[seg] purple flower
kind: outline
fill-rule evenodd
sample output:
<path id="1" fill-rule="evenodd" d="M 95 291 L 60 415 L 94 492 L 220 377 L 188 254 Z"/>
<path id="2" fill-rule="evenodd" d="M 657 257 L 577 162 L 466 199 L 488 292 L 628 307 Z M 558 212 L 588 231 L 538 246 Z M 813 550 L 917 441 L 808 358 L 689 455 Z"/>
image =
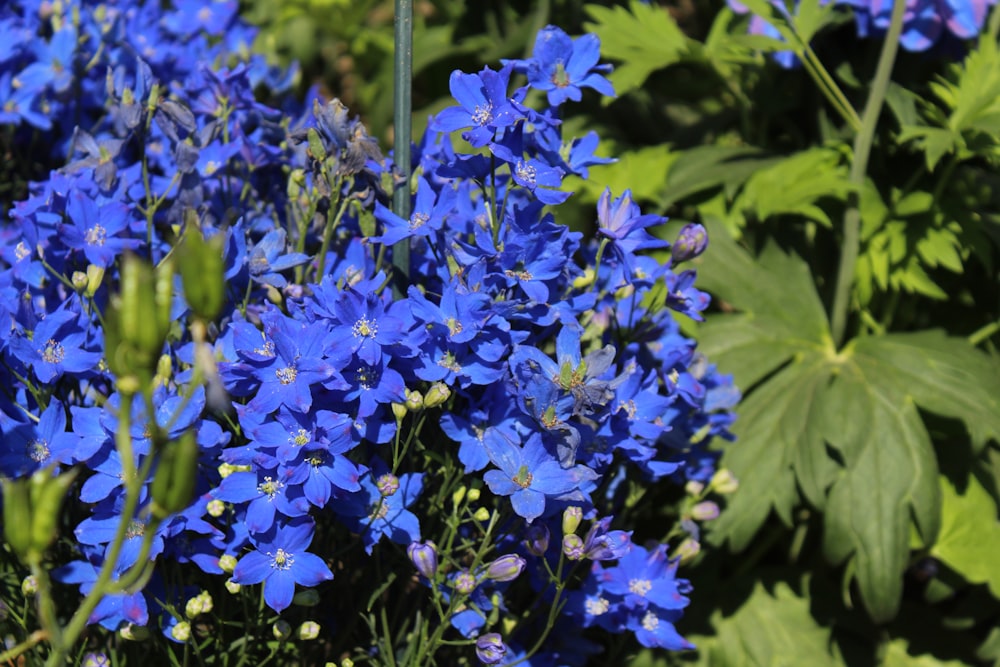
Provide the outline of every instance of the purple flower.
<path id="1" fill-rule="evenodd" d="M 480 636 L 476 639 L 476 654 L 479 660 L 484 664 L 489 665 L 493 665 L 502 661 L 507 654 L 508 648 L 504 643 L 500 634 L 496 633 L 487 633 Z"/>
<path id="2" fill-rule="evenodd" d="M 296 584 L 311 587 L 332 579 L 333 574 L 321 558 L 306 551 L 313 537 L 314 523 L 308 517 L 289 521 L 265 535 L 252 540 L 256 549 L 240 559 L 233 573 L 233 582 L 241 584 L 264 583 L 264 599 L 268 606 L 279 613 L 291 604 Z"/>

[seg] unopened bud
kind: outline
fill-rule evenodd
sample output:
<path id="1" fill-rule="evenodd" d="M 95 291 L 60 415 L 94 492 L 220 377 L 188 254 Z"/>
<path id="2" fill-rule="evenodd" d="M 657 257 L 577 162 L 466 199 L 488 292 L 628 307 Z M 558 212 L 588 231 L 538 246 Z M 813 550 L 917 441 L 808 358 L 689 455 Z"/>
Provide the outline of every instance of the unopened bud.
<path id="1" fill-rule="evenodd" d="M 214 518 L 220 518 L 225 512 L 225 503 L 218 499 L 212 499 L 207 503 L 206 508 L 208 514 Z"/>
<path id="2" fill-rule="evenodd" d="M 454 578 L 453 586 L 458 593 L 463 594 L 470 594 L 475 589 L 477 582 L 475 577 L 470 572 L 461 572 Z"/>
<path id="3" fill-rule="evenodd" d="M 472 488 L 468 490 L 467 497 L 469 502 L 476 502 L 480 499 L 481 495 L 481 491 L 476 488 Z"/>
<path id="4" fill-rule="evenodd" d="M 690 260 L 702 254 L 708 244 L 708 235 L 705 227 L 697 223 L 688 223 L 681 230 L 671 249 L 671 256 L 675 264 Z"/>
<path id="5" fill-rule="evenodd" d="M 225 583 L 225 587 L 229 593 L 234 595 L 239 593 L 241 589 L 241 584 L 235 582 L 231 579 L 228 579 Z"/>
<path id="6" fill-rule="evenodd" d="M 421 410 L 424 406 L 424 400 L 423 396 L 419 391 L 413 390 L 407 390 L 405 395 L 406 395 L 405 405 L 408 410 L 414 412 Z"/>
<path id="7" fill-rule="evenodd" d="M 674 557 L 679 557 L 681 564 L 686 564 L 695 558 L 700 552 L 701 548 L 700 543 L 691 537 L 686 537 L 677 548 L 674 554 Z"/>
<path id="8" fill-rule="evenodd" d="M 700 482 L 696 480 L 689 480 L 685 486 L 685 492 L 689 495 L 693 497 L 697 497 L 701 495 L 705 487 L 704 483 Z"/>
<path id="9" fill-rule="evenodd" d="M 389 497 L 395 494 L 399 488 L 399 479 L 391 473 L 385 473 L 377 478 L 376 482 L 376 486 L 383 497 Z"/>
<path id="10" fill-rule="evenodd" d="M 509 554 L 500 557 L 492 562 L 486 567 L 485 576 L 492 580 L 500 582 L 508 582 L 517 578 L 523 570 L 526 564 L 525 560 L 521 556 L 514 554 Z"/>
<path id="11" fill-rule="evenodd" d="M 504 659 L 507 653 L 507 647 L 504 643 L 500 634 L 496 633 L 487 633 L 480 636 L 476 639 L 476 655 L 483 664 L 492 665 L 499 663 Z"/>
<path id="12" fill-rule="evenodd" d="M 163 519 L 188 507 L 193 499 L 197 476 L 198 460 L 200 451 L 193 431 L 185 431 L 177 440 L 167 443 L 160 453 L 156 471 L 151 485 L 152 509 L 153 516 L 159 519 Z"/>
<path id="13" fill-rule="evenodd" d="M 690 513 L 692 518 L 699 521 L 706 521 L 714 519 L 719 516 L 720 510 L 717 504 L 711 501 L 703 501 L 693 506 Z"/>
<path id="14" fill-rule="evenodd" d="M 407 548 L 407 554 L 413 564 L 421 575 L 428 579 L 433 579 L 437 571 L 438 565 L 438 558 L 436 549 L 436 545 L 432 542 L 428 541 L 427 543 L 413 542 Z"/>
<path id="15" fill-rule="evenodd" d="M 395 403 L 391 403 L 391 408 L 394 416 L 397 422 L 401 422 L 406 415 L 408 411 L 407 406 L 402 403 L 397 403 L 393 402 Z"/>
<path id="16" fill-rule="evenodd" d="M 488 509 L 484 507 L 479 507 L 476 511 L 473 516 L 477 521 L 484 522 L 488 521 L 490 518 L 490 513 Z"/>
<path id="17" fill-rule="evenodd" d="M 170 634 L 173 639 L 179 642 L 187 642 L 191 636 L 191 627 L 189 622 L 185 621 L 178 622 L 171 630 Z"/>
<path id="18" fill-rule="evenodd" d="M 738 481 L 728 469 L 721 469 L 714 474 L 709 485 L 710 489 L 723 495 L 735 493 L 738 489 L 739 485 Z"/>
<path id="19" fill-rule="evenodd" d="M 543 556 L 549 547 L 550 536 L 550 532 L 547 526 L 543 524 L 532 524 L 527 530 L 524 543 L 525 547 L 532 555 L 539 556 Z"/>
<path id="20" fill-rule="evenodd" d="M 447 385 L 441 382 L 435 382 L 428 390 L 424 399 L 424 406 L 427 408 L 434 408 L 446 402 L 450 396 L 451 392 Z"/>
<path id="21" fill-rule="evenodd" d="M 574 534 L 564 535 L 562 542 L 562 549 L 563 553 L 569 560 L 574 561 L 582 560 L 585 555 L 585 547 L 583 539 Z"/>
<path id="22" fill-rule="evenodd" d="M 297 631 L 297 635 L 299 639 L 308 641 L 316 639 L 318 636 L 321 628 L 319 624 L 313 621 L 304 621 L 299 627 Z"/>
<path id="23" fill-rule="evenodd" d="M 272 625 L 272 633 L 275 638 L 282 641 L 288 639 L 291 635 L 292 629 L 289 623 L 283 619 L 279 619 Z"/>
<path id="24" fill-rule="evenodd" d="M 33 575 L 28 575 L 22 580 L 21 587 L 22 594 L 26 597 L 34 596 L 38 591 L 38 583 L 36 577 Z"/>
<path id="25" fill-rule="evenodd" d="M 578 528 L 582 520 L 582 509 L 578 506 L 571 506 L 564 509 L 562 520 L 562 530 L 564 535 L 574 534 Z"/>
<path id="26" fill-rule="evenodd" d="M 222 234 L 217 234 L 206 240 L 198 226 L 197 214 L 190 208 L 185 215 L 186 221 L 185 232 L 175 251 L 177 258 L 178 270 L 181 276 L 185 299 L 195 317 L 204 321 L 212 321 L 225 303 L 225 292 L 223 246 L 224 238 Z"/>
<path id="27" fill-rule="evenodd" d="M 151 633 L 147 627 L 135 624 L 136 623 L 128 623 L 119 630 L 119 636 L 128 641 L 143 641 L 149 638 Z"/>

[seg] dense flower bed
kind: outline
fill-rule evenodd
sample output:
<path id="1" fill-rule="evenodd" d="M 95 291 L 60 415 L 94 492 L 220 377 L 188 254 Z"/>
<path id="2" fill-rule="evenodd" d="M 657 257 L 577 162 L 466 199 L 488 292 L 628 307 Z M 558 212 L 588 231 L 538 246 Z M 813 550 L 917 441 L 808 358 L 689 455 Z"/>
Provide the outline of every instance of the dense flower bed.
<path id="1" fill-rule="evenodd" d="M 263 105 L 254 91 L 283 92 L 291 77 L 246 52 L 253 33 L 236 18 L 236 2 L 178 2 L 167 12 L 156 3 L 44 3 L 20 0 L 0 11 L 0 119 L 13 142 L 45 140 L 54 159 L 69 158 L 12 208 L 3 236 L 0 424 L 6 520 L 32 525 L 59 507 L 55 492 L 12 507 L 21 480 L 71 493 L 62 509 L 71 530 L 43 560 L 56 529 L 7 540 L 35 570 L 30 588 L 47 595 L 46 568 L 57 582 L 103 593 L 86 612 L 86 623 L 131 633 L 146 625 L 183 644 L 230 619 L 213 617 L 212 577 L 234 591 L 259 583 L 268 608 L 285 613 L 309 589 L 369 588 L 331 597 L 325 616 L 359 646 L 349 621 L 380 595 L 388 570 L 403 579 L 419 572 L 423 613 L 441 620 L 417 651 L 474 651 L 483 663 L 581 664 L 599 648 L 589 627 L 634 635 L 642 645 L 678 649 L 691 646 L 673 627 L 688 603 L 689 585 L 676 574 L 680 557 L 698 550 L 698 522 L 716 514 L 708 494 L 733 488 L 708 444 L 727 433 L 738 393 L 680 332 L 673 311 L 698 320 L 709 302 L 682 264 L 706 248 L 704 229 L 689 224 L 672 245 L 647 231 L 665 219 L 641 213 L 628 192 L 603 194 L 592 239 L 572 231 L 559 220 L 563 178 L 608 160 L 594 156 L 599 138 L 562 136 L 560 108 L 589 88 L 612 95 L 594 36 L 572 39 L 551 25 L 539 33 L 533 57 L 450 77 L 456 105 L 438 114 L 415 149 L 410 183 L 337 99 Z M 686 487 L 691 508 L 682 525 L 663 525 L 661 542 L 638 545 L 615 519 L 634 484 Z M 394 187 L 412 188 L 412 214 L 405 220 L 387 206 Z M 408 276 L 390 264 L 403 245 L 409 248 Z M 529 85 L 511 90 L 514 73 L 525 73 Z M 383 579 L 358 576 L 375 562 Z M 537 622 L 537 602 L 552 610 Z"/>

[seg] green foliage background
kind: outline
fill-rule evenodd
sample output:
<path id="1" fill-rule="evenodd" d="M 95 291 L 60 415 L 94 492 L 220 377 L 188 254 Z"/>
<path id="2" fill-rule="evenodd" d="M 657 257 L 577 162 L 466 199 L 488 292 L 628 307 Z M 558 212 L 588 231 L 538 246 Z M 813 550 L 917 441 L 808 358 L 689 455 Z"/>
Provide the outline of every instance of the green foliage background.
<path id="1" fill-rule="evenodd" d="M 858 134 L 876 79 L 882 42 L 857 39 L 850 15 L 816 0 L 801 1 L 791 24 L 760 0 L 744 4 L 771 17 L 787 41 L 746 34 L 747 19 L 714 2 L 684 0 L 668 3 L 418 1 L 414 37 L 414 134 L 418 137 L 428 114 L 448 105 L 448 73 L 530 53 L 533 34 L 547 23 L 600 36 L 618 98 L 604 103 L 590 96 L 565 119 L 569 130 L 597 130 L 614 165 L 594 169 L 591 181 L 571 182 L 577 214 L 564 222 L 584 230 L 593 225 L 593 205 L 606 184 L 617 194 L 628 187 L 649 212 L 706 223 L 713 242 L 697 269 L 716 306 L 704 325 L 686 327 L 712 361 L 734 376 L 745 397 L 735 431 L 739 439 L 722 457 L 742 485 L 706 536 L 701 556 L 684 569 L 695 585 L 694 604 L 678 628 L 700 646 L 696 653 L 669 656 L 625 648 L 631 665 L 777 666 L 782 665 L 920 667 L 1000 664 L 1000 279 L 997 262 L 1000 239 L 1000 59 L 997 16 L 958 62 L 899 52 L 870 143 L 872 158 L 858 165 Z M 392 0 L 255 0 L 245 14 L 264 27 L 258 49 L 303 63 L 303 86 L 316 82 L 345 101 L 385 141 L 391 137 Z M 635 538 L 651 537 L 678 512 L 679 498 L 656 499 Z M 796 49 L 805 66 L 789 70 L 776 66 L 769 51 Z M 857 260 L 837 269 L 853 242 L 850 217 L 857 219 Z M 849 280 L 838 298 L 838 275 Z M 662 231 L 670 239 L 679 221 Z"/>

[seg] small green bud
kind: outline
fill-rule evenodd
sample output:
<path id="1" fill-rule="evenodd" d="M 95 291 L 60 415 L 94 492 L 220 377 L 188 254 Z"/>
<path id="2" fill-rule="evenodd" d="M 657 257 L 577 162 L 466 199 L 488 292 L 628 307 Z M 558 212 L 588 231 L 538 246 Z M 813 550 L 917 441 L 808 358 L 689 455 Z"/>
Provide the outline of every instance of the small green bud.
<path id="1" fill-rule="evenodd" d="M 19 560 L 28 564 L 29 559 L 39 555 L 32 553 L 31 509 L 30 502 L 29 480 L 25 478 L 19 479 L 12 479 L 2 478 L 3 496 L 3 530 L 5 539 Z"/>
<path id="2" fill-rule="evenodd" d="M 481 507 L 475 512 L 474 517 L 477 521 L 484 522 L 488 521 L 490 518 L 490 513 L 488 509 L 484 507 Z"/>
<path id="3" fill-rule="evenodd" d="M 424 400 L 423 396 L 419 391 L 413 390 L 406 390 L 406 400 L 405 404 L 407 409 L 412 412 L 416 412 L 424 408 Z"/>
<path id="4" fill-rule="evenodd" d="M 30 478 L 30 487 L 31 536 L 32 548 L 40 557 L 57 536 L 59 520 L 63 501 L 77 474 L 75 470 L 57 475 L 54 474 L 55 466 L 36 471 Z"/>
<path id="5" fill-rule="evenodd" d="M 674 553 L 674 557 L 680 557 L 680 564 L 686 564 L 695 558 L 700 552 L 701 548 L 700 543 L 691 537 L 688 537 L 683 540 Z"/>
<path id="6" fill-rule="evenodd" d="M 22 594 L 26 597 L 34 596 L 38 591 L 38 583 L 36 577 L 33 575 L 28 575 L 22 580 L 21 587 Z"/>
<path id="7" fill-rule="evenodd" d="M 304 621 L 299 627 L 297 631 L 297 635 L 299 639 L 308 641 L 316 639 L 318 636 L 321 628 L 319 624 L 313 621 Z"/>
<path id="8" fill-rule="evenodd" d="M 176 251 L 179 272 L 181 277 L 185 298 L 195 317 L 204 321 L 211 321 L 217 316 L 225 302 L 224 266 L 223 249 L 224 237 L 220 233 L 206 240 L 197 225 L 197 215 L 192 210 L 186 218 L 185 232 Z"/>
<path id="9" fill-rule="evenodd" d="M 235 582 L 231 579 L 229 579 L 225 582 L 225 586 L 228 592 L 234 595 L 239 593 L 241 589 L 241 585 Z"/>
<path id="10" fill-rule="evenodd" d="M 102 284 L 105 273 L 105 268 L 91 264 L 86 268 L 87 284 L 85 294 L 86 297 L 91 297 L 95 294 Z"/>
<path id="11" fill-rule="evenodd" d="M 143 382 L 149 382 L 154 373 L 171 324 L 170 313 L 172 294 L 172 266 L 168 261 L 155 271 L 149 264 L 128 254 L 122 261 L 120 293 L 112 296 L 106 315 L 105 342 L 105 356 L 112 371 L 120 378 L 137 376 Z"/>
<path id="12" fill-rule="evenodd" d="M 189 622 L 185 621 L 180 621 L 170 630 L 171 637 L 178 642 L 187 642 L 191 637 L 191 627 Z"/>
<path id="13" fill-rule="evenodd" d="M 562 530 L 564 535 L 574 534 L 578 528 L 582 520 L 582 509 L 578 506 L 570 506 L 565 509 L 562 518 Z"/>
<path id="14" fill-rule="evenodd" d="M 470 488 L 467 493 L 467 497 L 469 502 L 476 502 L 480 499 L 481 495 L 481 491 L 476 488 Z"/>
<path id="15" fill-rule="evenodd" d="M 218 499 L 212 499 L 207 503 L 206 508 L 209 515 L 215 518 L 221 517 L 225 512 L 225 503 Z"/>
<path id="16" fill-rule="evenodd" d="M 406 415 L 408 411 L 406 405 L 402 403 L 391 403 L 391 408 L 397 423 L 401 422 Z"/>
<path id="17" fill-rule="evenodd" d="M 327 152 L 321 138 L 315 128 L 310 128 L 307 132 L 308 152 L 313 159 L 321 162 L 325 160 L 327 156 Z"/>
<path id="18" fill-rule="evenodd" d="M 452 501 L 455 506 L 459 505 L 465 497 L 467 492 L 467 488 L 463 485 L 462 485 L 453 493 L 452 497 Z"/>
<path id="19" fill-rule="evenodd" d="M 187 508 L 193 499 L 197 473 L 199 449 L 194 433 L 186 430 L 177 440 L 167 443 L 160 454 L 156 471 L 151 485 L 152 511 L 154 517 L 161 519 Z"/>
<path id="20" fill-rule="evenodd" d="M 232 573 L 235 569 L 238 560 L 233 556 L 229 554 L 225 554 L 220 557 L 218 562 L 220 569 L 227 573 Z"/>
<path id="21" fill-rule="evenodd" d="M 71 281 L 76 292 L 82 294 L 86 291 L 88 282 L 86 273 L 79 271 L 74 271 L 71 277 Z"/>
<path id="22" fill-rule="evenodd" d="M 280 619 L 274 623 L 272 627 L 272 633 L 275 638 L 282 641 L 288 639 L 291 635 L 292 629 L 289 623 L 282 619 Z"/>
<path id="23" fill-rule="evenodd" d="M 701 495 L 705 487 L 704 483 L 694 480 L 689 480 L 685 486 L 685 491 L 689 496 L 697 497 Z"/>
<path id="24" fill-rule="evenodd" d="M 451 392 L 447 385 L 441 382 L 435 382 L 428 390 L 424 398 L 424 406 L 427 408 L 434 408 L 446 402 L 450 396 Z"/>
<path id="25" fill-rule="evenodd" d="M 738 481 L 728 469 L 719 469 L 713 476 L 709 484 L 709 488 L 716 492 L 724 495 L 734 493 L 738 490 L 739 485 Z"/>

